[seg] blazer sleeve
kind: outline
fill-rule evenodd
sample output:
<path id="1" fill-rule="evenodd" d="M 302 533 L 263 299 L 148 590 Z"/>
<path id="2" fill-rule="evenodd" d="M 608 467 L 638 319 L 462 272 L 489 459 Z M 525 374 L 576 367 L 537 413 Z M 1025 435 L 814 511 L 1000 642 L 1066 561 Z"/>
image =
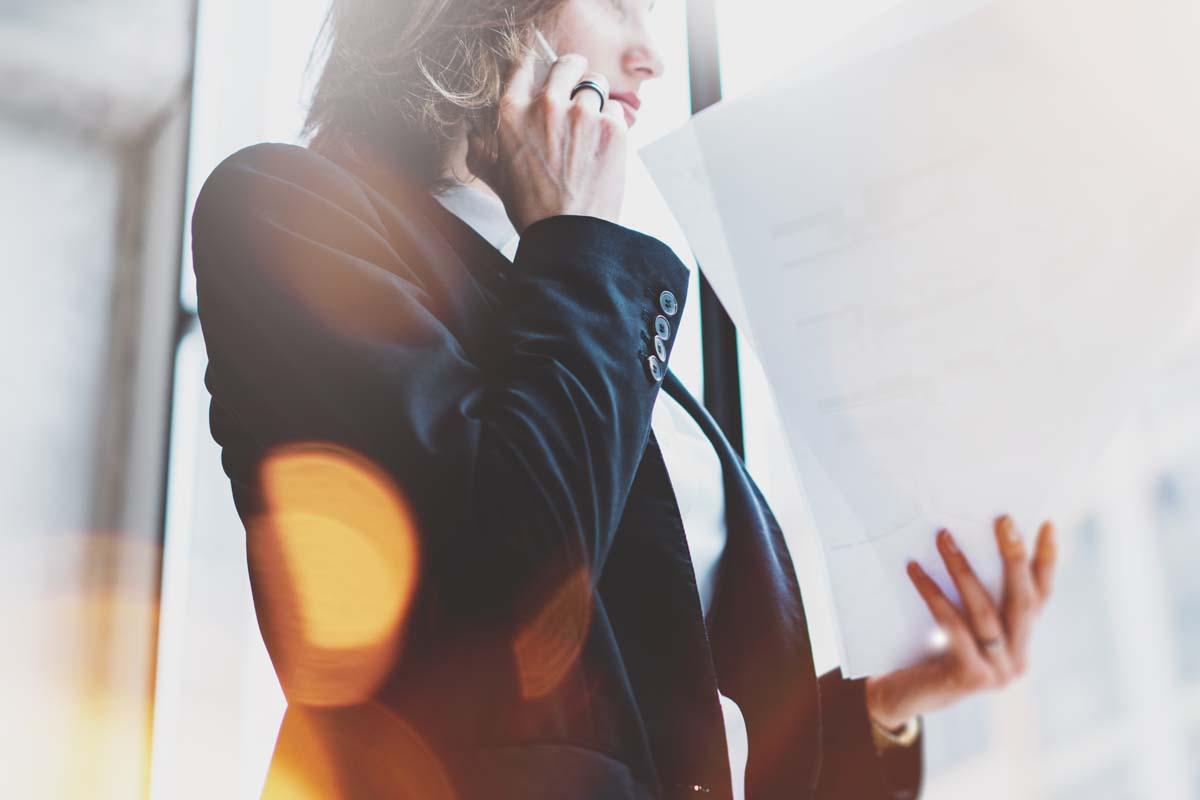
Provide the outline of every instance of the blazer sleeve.
<path id="1" fill-rule="evenodd" d="M 481 366 L 446 324 L 447 304 L 428 288 L 431 270 L 464 268 L 426 219 L 385 216 L 350 173 L 304 148 L 258 144 L 226 159 L 205 182 L 191 221 L 200 320 L 210 360 L 205 380 L 212 398 L 213 428 L 242 513 L 254 510 L 258 465 L 264 452 L 281 443 L 319 441 L 346 447 L 381 466 L 415 510 L 420 526 L 423 569 L 438 570 L 442 585 L 468 587 L 460 596 L 445 590 L 445 602 L 463 602 L 462 614 L 518 604 L 525 587 L 552 584 L 584 567 L 596 585 L 646 443 L 658 386 L 646 366 L 648 334 L 663 291 L 673 292 L 682 310 L 688 286 L 689 269 L 659 240 L 597 218 L 563 215 L 539 221 L 525 231 L 508 277 L 494 345 L 499 357 Z"/>
<path id="2" fill-rule="evenodd" d="M 822 757 L 815 796 L 816 800 L 911 800 L 919 796 L 922 784 L 924 737 L 923 731 L 914 743 L 906 747 L 892 748 L 879 753 L 874 744 L 866 704 L 864 679 L 849 680 L 844 678 L 838 668 L 821 676 L 819 680 L 822 724 Z"/>

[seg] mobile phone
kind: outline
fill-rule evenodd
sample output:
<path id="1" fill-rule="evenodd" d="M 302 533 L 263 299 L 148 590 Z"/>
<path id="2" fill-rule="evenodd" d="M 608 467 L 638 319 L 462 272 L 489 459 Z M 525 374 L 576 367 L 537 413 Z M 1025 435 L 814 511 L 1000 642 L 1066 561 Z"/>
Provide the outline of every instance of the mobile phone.
<path id="1" fill-rule="evenodd" d="M 534 46 L 540 56 L 534 66 L 534 86 L 541 87 L 545 82 L 548 76 L 550 68 L 558 59 L 557 54 L 544 35 L 537 26 L 533 26 L 534 38 Z M 468 123 L 473 133 L 476 131 L 475 123 L 472 121 Z"/>
<path id="2" fill-rule="evenodd" d="M 534 39 L 536 48 L 540 56 L 534 67 L 534 85 L 540 87 L 546 82 L 551 66 L 559 59 L 557 54 L 539 28 L 534 25 Z"/>
<path id="3" fill-rule="evenodd" d="M 543 58 L 552 63 L 558 59 L 558 56 L 540 29 L 534 26 L 535 42 Z"/>

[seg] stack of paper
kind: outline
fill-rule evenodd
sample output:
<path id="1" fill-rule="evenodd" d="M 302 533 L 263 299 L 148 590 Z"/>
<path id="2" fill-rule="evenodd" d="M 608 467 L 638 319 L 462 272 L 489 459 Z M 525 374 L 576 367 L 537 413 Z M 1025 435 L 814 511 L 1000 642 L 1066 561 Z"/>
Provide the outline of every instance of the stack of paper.
<path id="1" fill-rule="evenodd" d="M 990 522 L 1006 511 L 1027 531 L 1055 514 L 1150 376 L 1152 367 L 1193 311 L 1200 261 L 1200 7 L 1192 0 L 1159 0 L 1133 5 L 1124 0 L 909 0 L 848 42 L 752 95 L 715 106 L 641 153 L 716 291 L 763 360 L 827 557 L 846 671 L 855 677 L 911 664 L 929 651 L 933 622 L 905 575 L 905 561 L 915 557 L 955 596 L 934 549 L 934 533 L 943 526 L 953 530 L 985 581 L 998 592 L 1001 578 Z"/>

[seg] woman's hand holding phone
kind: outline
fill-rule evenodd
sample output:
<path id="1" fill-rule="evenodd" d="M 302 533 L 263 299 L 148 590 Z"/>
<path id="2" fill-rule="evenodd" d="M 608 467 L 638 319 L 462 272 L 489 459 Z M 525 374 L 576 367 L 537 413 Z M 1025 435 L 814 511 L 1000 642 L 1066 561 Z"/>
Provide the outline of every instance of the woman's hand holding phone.
<path id="1" fill-rule="evenodd" d="M 623 200 L 629 131 L 619 102 L 607 102 L 601 112 L 599 94 L 585 89 L 571 98 L 572 89 L 585 78 L 607 86 L 605 77 L 587 71 L 587 59 L 577 54 L 564 54 L 553 63 L 543 85 L 538 85 L 535 74 L 538 57 L 532 48 L 511 72 L 498 108 L 498 137 L 491 147 L 473 133 L 469 136 L 468 169 L 485 181 L 503 200 L 510 219 L 519 233 L 539 220 L 562 214 L 591 216 L 616 222 Z"/>

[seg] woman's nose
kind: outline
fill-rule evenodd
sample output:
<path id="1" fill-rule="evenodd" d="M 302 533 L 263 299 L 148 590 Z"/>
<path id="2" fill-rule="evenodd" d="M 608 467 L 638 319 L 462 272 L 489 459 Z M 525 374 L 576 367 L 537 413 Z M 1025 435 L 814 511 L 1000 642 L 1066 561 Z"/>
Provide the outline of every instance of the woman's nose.
<path id="1" fill-rule="evenodd" d="M 635 53 L 631 53 L 625 56 L 625 70 L 634 74 L 642 80 L 647 80 L 660 77 L 665 66 L 658 54 L 648 49 L 641 49 Z"/>
<path id="2" fill-rule="evenodd" d="M 636 76 L 641 80 L 647 80 L 661 76 L 665 68 L 665 64 L 648 35 L 644 35 L 643 39 L 627 49 L 623 61 L 625 71 Z"/>

